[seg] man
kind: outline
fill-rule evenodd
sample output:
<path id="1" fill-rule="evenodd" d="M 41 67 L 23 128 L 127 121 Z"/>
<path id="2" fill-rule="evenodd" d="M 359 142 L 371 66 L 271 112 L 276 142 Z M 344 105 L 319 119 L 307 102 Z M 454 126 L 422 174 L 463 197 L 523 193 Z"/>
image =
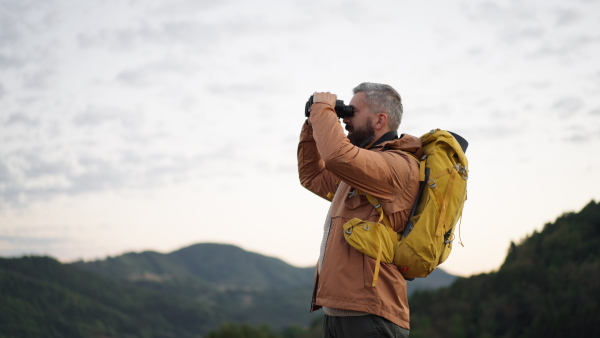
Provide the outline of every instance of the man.
<path id="1" fill-rule="evenodd" d="M 406 134 L 398 137 L 397 131 L 402 117 L 402 105 L 400 96 L 389 84 L 363 83 L 353 89 L 354 95 L 349 104 L 354 108 L 354 115 L 342 118 L 349 135 L 346 136 L 334 109 L 337 97 L 330 93 L 314 93 L 310 114 L 302 129 L 298 150 L 298 167 L 301 184 L 313 193 L 332 201 L 325 223 L 323 239 L 316 274 L 311 311 L 324 308 L 324 337 L 356 338 L 373 337 L 408 337 L 409 312 L 405 280 L 393 264 L 381 263 L 377 285 L 372 287 L 375 259 L 364 255 L 346 242 L 343 233 L 343 224 L 353 218 L 375 222 L 379 220 L 378 212 L 365 196 L 355 194 L 355 189 L 370 194 L 379 200 L 395 231 L 402 231 L 418 193 L 419 179 L 419 164 L 408 152 L 420 158 L 423 154 L 420 139 Z"/>

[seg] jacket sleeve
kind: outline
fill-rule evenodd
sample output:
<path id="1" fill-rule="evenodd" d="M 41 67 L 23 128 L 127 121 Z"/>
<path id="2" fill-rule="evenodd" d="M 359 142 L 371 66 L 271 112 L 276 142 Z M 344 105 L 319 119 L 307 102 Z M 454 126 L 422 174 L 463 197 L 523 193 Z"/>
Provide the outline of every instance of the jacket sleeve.
<path id="1" fill-rule="evenodd" d="M 313 135 L 312 127 L 306 121 L 302 128 L 297 153 L 299 178 L 303 187 L 323 198 L 331 200 L 327 197 L 329 193 L 334 193 L 337 188 L 337 178 L 330 172 L 326 169 L 325 164 L 318 151 Z"/>
<path id="2" fill-rule="evenodd" d="M 384 152 L 364 149 L 351 144 L 344 132 L 343 128 L 339 122 L 333 107 L 325 103 L 315 103 L 311 108 L 311 113 L 309 121 L 313 129 L 313 136 L 320 159 L 325 170 L 354 188 L 364 191 L 383 200 L 390 200 L 394 198 L 395 190 L 404 188 L 408 178 L 407 172 L 411 171 L 408 159 L 397 152 L 388 151 Z"/>

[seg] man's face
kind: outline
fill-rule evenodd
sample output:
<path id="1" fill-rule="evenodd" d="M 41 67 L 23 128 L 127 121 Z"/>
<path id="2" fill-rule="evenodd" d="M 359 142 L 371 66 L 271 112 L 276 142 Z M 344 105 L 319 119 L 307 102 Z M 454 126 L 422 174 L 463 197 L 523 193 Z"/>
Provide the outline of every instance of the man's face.
<path id="1" fill-rule="evenodd" d="M 363 92 L 359 92 L 354 95 L 349 104 L 354 107 L 354 112 L 353 116 L 344 118 L 343 121 L 346 125 L 345 129 L 348 131 L 348 138 L 353 145 L 360 147 L 364 147 L 372 142 L 375 137 L 375 132 L 372 121 L 372 115 L 366 102 L 366 97 Z"/>

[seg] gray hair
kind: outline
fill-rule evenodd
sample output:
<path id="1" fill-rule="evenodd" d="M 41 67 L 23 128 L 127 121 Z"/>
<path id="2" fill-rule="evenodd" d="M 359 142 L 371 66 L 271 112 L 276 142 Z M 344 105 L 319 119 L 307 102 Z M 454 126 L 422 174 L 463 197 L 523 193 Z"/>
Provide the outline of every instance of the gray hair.
<path id="1" fill-rule="evenodd" d="M 373 113 L 384 112 L 388 117 L 388 124 L 391 130 L 397 130 L 399 127 L 402 119 L 403 109 L 401 98 L 398 92 L 390 86 L 385 84 L 363 82 L 353 89 L 353 93 L 364 92 L 365 94 L 367 104 Z"/>

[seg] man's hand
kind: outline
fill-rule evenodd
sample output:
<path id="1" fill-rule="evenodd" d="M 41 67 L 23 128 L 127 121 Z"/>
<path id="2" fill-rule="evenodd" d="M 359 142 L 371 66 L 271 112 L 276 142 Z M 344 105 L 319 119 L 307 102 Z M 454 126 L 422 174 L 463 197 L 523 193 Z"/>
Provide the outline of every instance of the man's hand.
<path id="1" fill-rule="evenodd" d="M 313 103 L 321 102 L 330 104 L 331 106 L 335 107 L 337 98 L 337 95 L 329 93 L 330 92 L 315 92 L 313 95 Z"/>

